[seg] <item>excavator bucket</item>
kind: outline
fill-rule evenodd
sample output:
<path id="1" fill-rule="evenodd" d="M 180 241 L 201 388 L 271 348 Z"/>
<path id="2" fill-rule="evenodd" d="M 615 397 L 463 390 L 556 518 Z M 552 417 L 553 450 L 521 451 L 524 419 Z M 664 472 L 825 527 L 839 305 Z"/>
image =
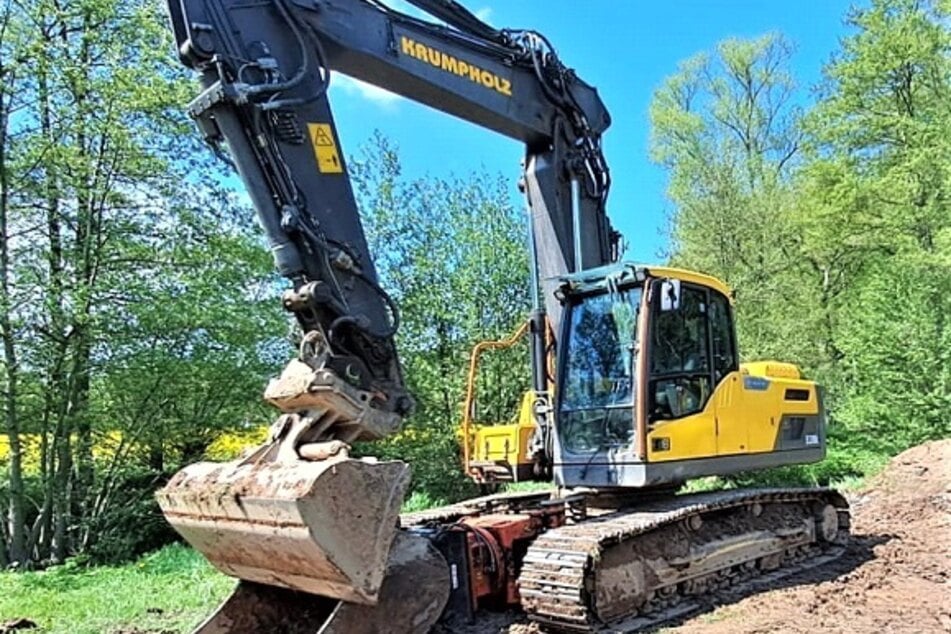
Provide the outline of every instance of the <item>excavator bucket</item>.
<path id="1" fill-rule="evenodd" d="M 438 620 L 447 602 L 450 590 L 450 572 L 445 560 L 428 539 L 402 531 L 395 536 L 377 603 L 372 606 L 361 605 L 246 581 L 242 581 L 233 593 L 210 618 L 196 629 L 194 634 L 256 634 L 264 632 L 279 632 L 284 634 L 390 634 L 397 631 L 403 634 L 426 634 Z"/>
<path id="2" fill-rule="evenodd" d="M 156 496 L 168 522 L 219 570 L 242 580 L 233 594 L 195 634 L 250 634 L 259 632 L 324 634 L 391 633 L 395 622 L 401 632 L 425 634 L 439 617 L 449 596 L 449 569 L 444 559 L 427 539 L 399 529 L 399 514 L 410 477 L 409 467 L 403 462 L 350 457 L 349 441 L 381 438 L 398 426 L 398 416 L 371 408 L 371 395 L 358 391 L 304 353 L 309 362 L 292 361 L 266 391 L 266 398 L 285 413 L 272 425 L 269 440 L 242 459 L 227 463 L 198 463 L 182 469 Z"/>
<path id="3" fill-rule="evenodd" d="M 323 453 L 331 455 L 317 460 L 267 460 L 268 446 L 264 446 L 245 460 L 228 463 L 198 463 L 181 470 L 157 495 L 161 509 L 172 526 L 220 571 L 241 579 L 361 604 L 376 604 L 409 477 L 409 467 L 403 463 L 349 458 L 344 444 L 335 442 Z"/>
<path id="4" fill-rule="evenodd" d="M 269 440 L 242 459 L 227 463 L 198 463 L 180 470 L 156 496 L 167 521 L 220 571 L 243 580 L 360 604 L 376 604 L 410 476 L 409 466 L 399 461 L 380 462 L 372 458 L 352 459 L 349 455 L 351 440 L 379 437 L 394 425 L 395 415 L 373 411 L 370 396 L 355 389 L 302 353 L 311 363 L 295 360 L 268 387 L 265 397 L 285 412 L 271 428 Z"/>

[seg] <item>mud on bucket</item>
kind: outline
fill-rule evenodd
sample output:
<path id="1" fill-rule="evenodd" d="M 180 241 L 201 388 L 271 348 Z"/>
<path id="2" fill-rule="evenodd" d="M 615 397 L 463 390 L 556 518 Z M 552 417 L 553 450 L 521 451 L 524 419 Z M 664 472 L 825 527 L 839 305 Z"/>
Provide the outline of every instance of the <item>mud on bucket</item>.
<path id="1" fill-rule="evenodd" d="M 345 451 L 318 461 L 299 460 L 278 462 L 246 460 L 227 463 L 199 463 L 181 470 L 157 495 L 160 507 L 171 525 L 218 569 L 234 577 L 363 604 L 375 604 L 383 580 L 390 548 L 397 530 L 399 513 L 409 480 L 409 467 L 403 462 L 377 462 L 372 459 L 350 459 Z"/>

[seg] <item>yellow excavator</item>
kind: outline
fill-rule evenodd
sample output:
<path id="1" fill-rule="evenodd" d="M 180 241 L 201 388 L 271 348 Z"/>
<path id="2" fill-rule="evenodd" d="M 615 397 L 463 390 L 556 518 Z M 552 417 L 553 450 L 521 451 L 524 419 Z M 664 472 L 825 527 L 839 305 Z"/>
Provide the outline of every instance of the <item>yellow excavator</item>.
<path id="1" fill-rule="evenodd" d="M 300 353 L 267 388 L 264 397 L 280 411 L 265 443 L 236 462 L 192 464 L 174 476 L 157 497 L 168 522 L 218 569 L 241 580 L 233 595 L 197 631 L 205 634 L 266 632 L 369 633 L 444 631 L 486 609 L 517 607 L 546 630 L 632 632 L 683 616 L 704 596 L 726 585 L 783 574 L 836 557 L 848 533 L 849 507 L 837 491 L 819 488 L 783 488 L 676 494 L 682 484 L 694 478 L 822 460 L 826 451 L 821 390 L 787 362 L 738 363 L 731 290 L 713 277 L 680 269 L 619 262 L 619 238 L 605 213 L 610 180 L 600 141 L 611 120 L 596 91 L 562 63 L 548 40 L 536 31 L 494 29 L 452 0 L 406 0 L 416 7 L 412 16 L 372 0 L 169 0 L 169 11 L 181 61 L 201 75 L 202 90 L 188 108 L 206 142 L 234 167 L 247 189 L 281 275 L 290 282 L 281 302 L 301 326 Z M 406 463 L 351 456 L 352 442 L 379 440 L 397 432 L 413 409 L 396 350 L 400 308 L 379 282 L 365 239 L 327 94 L 332 71 L 346 74 L 523 142 L 527 151 L 519 184 L 526 198 L 531 268 L 525 287 L 535 307 L 518 335 L 530 338 L 532 381 L 514 423 L 478 424 L 472 418 L 479 352 L 511 342 L 487 342 L 474 352 L 461 432 L 464 468 L 474 480 L 488 485 L 530 479 L 554 482 L 553 491 L 496 494 L 417 514 L 399 515 L 411 474 Z"/>

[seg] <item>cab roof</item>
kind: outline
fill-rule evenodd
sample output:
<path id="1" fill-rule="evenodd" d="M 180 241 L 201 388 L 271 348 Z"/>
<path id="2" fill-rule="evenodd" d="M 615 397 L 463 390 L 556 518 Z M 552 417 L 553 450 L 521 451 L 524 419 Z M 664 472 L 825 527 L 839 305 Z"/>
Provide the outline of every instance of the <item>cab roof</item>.
<path id="1" fill-rule="evenodd" d="M 607 278 L 614 278 L 618 284 L 622 286 L 635 282 L 641 282 L 647 278 L 672 278 L 714 289 L 732 301 L 733 293 L 727 285 L 715 277 L 702 273 L 679 268 L 656 265 L 647 265 L 628 262 L 620 262 L 563 276 L 559 278 L 572 292 L 591 292 L 605 289 Z"/>

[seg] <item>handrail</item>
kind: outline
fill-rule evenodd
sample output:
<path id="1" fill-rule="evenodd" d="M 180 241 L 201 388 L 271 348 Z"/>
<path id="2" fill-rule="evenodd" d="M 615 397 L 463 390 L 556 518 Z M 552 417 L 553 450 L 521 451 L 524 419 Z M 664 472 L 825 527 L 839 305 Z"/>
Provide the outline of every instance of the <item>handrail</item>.
<path id="1" fill-rule="evenodd" d="M 480 356 L 484 351 L 489 350 L 505 349 L 515 345 L 518 341 L 528 330 L 529 322 L 525 320 L 509 338 L 502 340 L 483 341 L 476 344 L 473 348 L 470 357 L 466 396 L 463 406 L 462 433 L 463 437 L 463 460 L 465 473 L 470 473 L 470 427 L 472 423 L 472 407 L 475 397 L 475 380 Z"/>

